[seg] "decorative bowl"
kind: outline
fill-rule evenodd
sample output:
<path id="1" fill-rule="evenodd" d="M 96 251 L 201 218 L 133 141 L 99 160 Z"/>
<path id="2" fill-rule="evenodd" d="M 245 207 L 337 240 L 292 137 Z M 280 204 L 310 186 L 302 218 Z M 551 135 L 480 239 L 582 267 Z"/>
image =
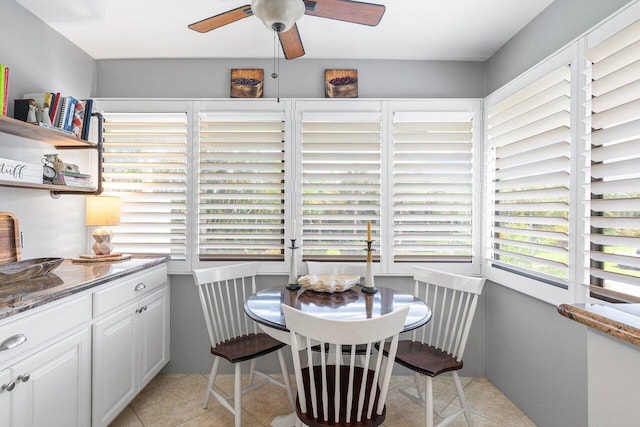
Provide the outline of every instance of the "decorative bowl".
<path id="1" fill-rule="evenodd" d="M 342 292 L 348 290 L 360 282 L 360 276 L 354 275 L 328 274 L 323 274 L 319 275 L 313 274 L 303 276 L 298 279 L 298 283 L 301 287 L 318 292 L 328 292 L 326 293 Z"/>
<path id="2" fill-rule="evenodd" d="M 18 281 L 30 279 L 36 277 L 42 276 L 47 274 L 57 267 L 63 262 L 64 258 L 38 258 L 34 259 L 13 262 L 0 265 L 0 285 Z"/>

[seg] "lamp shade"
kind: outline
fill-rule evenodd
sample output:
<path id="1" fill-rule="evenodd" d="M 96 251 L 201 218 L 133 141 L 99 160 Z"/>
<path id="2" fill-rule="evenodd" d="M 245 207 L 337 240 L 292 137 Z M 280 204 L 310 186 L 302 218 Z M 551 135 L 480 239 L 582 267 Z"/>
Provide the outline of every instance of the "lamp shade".
<path id="1" fill-rule="evenodd" d="M 105 226 L 118 225 L 120 222 L 120 198 L 113 196 L 88 196 L 86 199 L 86 226 Z"/>
<path id="2" fill-rule="evenodd" d="M 251 7 L 253 14 L 259 18 L 265 25 L 268 29 L 278 32 L 284 32 L 292 28 L 296 21 L 304 15 L 305 7 L 303 0 L 252 0 Z"/>

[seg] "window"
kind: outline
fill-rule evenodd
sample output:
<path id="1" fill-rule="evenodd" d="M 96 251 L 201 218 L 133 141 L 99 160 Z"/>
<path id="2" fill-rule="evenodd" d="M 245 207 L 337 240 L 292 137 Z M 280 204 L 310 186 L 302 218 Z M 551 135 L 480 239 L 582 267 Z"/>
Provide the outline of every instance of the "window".
<path id="1" fill-rule="evenodd" d="M 473 113 L 439 113 L 395 112 L 393 118 L 393 254 L 395 262 L 436 261 L 471 261 L 473 252 L 472 230 L 473 150 Z"/>
<path id="2" fill-rule="evenodd" d="M 592 64 L 589 70 L 591 78 L 590 124 L 591 130 L 590 140 L 591 146 L 590 221 L 591 229 L 590 233 L 591 259 L 590 282 L 595 295 L 625 300 L 630 295 L 640 298 L 640 47 L 640 20 L 594 46 L 585 53 L 585 57 Z"/>
<path id="3" fill-rule="evenodd" d="M 515 93 L 487 106 L 487 170 L 486 197 L 490 206 L 488 228 L 486 256 L 491 266 L 564 287 L 568 286 L 569 274 L 569 230 L 570 138 L 571 71 L 569 65 L 563 65 L 537 79 Z"/>
<path id="4" fill-rule="evenodd" d="M 304 112 L 302 119 L 302 218 L 303 260 L 326 259 L 363 259 L 368 221 L 372 221 L 372 238 L 379 254 L 380 207 L 381 203 L 381 114 L 376 112 Z"/>
<path id="5" fill-rule="evenodd" d="M 108 111 L 103 113 L 104 119 L 103 136 L 104 152 L 103 173 L 105 193 L 121 196 L 121 225 L 114 228 L 114 251 L 139 254 L 165 254 L 176 260 L 184 260 L 186 256 L 186 244 L 187 118 L 185 113 L 113 113 Z"/>
<path id="6" fill-rule="evenodd" d="M 226 258 L 284 260 L 284 213 L 285 207 L 284 184 L 284 128 L 284 114 L 279 112 L 226 113 L 201 112 L 199 116 L 198 227 L 200 260 L 213 260 Z"/>

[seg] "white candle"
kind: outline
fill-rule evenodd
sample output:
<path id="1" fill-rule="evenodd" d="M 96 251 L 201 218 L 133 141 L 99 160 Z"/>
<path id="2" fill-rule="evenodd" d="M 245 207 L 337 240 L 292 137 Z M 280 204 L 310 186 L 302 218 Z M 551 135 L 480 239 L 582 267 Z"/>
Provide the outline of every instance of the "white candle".
<path id="1" fill-rule="evenodd" d="M 291 229 L 291 239 L 296 239 L 296 220 L 292 220 Z"/>

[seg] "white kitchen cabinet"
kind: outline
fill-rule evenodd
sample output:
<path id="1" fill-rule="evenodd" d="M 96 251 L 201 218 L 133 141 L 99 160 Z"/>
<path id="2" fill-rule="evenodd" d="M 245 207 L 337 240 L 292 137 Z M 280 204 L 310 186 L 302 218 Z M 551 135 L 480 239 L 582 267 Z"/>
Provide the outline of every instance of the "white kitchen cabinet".
<path id="1" fill-rule="evenodd" d="M 6 370 L 0 371 L 0 426 L 10 426 L 10 413 L 11 401 L 12 397 L 10 393 L 12 393 L 6 388 L 10 387 L 12 390 L 15 385 L 11 385 L 11 373 L 9 369 L 4 369 Z"/>
<path id="2" fill-rule="evenodd" d="M 94 293 L 94 314 L 99 316 L 93 327 L 93 400 L 92 411 L 93 427 L 106 426 L 126 407 L 135 396 L 160 370 L 169 361 L 169 296 L 165 269 L 160 269 L 161 275 L 156 271 L 147 272 L 128 279 L 98 292 Z"/>
<path id="3" fill-rule="evenodd" d="M 90 424 L 90 361 L 91 342 L 90 337 L 90 298 L 86 296 L 56 303 L 32 313 L 28 312 L 14 320 L 0 326 L 0 365 L 3 369 L 0 373 L 0 425 L 4 427 L 84 427 Z"/>
<path id="4" fill-rule="evenodd" d="M 87 426 L 90 421 L 90 369 L 89 365 L 90 343 L 90 333 L 88 328 L 71 336 L 15 365 L 12 369 L 16 384 L 13 393 L 12 411 L 13 427 L 35 427 L 39 426 L 56 427 Z"/>

